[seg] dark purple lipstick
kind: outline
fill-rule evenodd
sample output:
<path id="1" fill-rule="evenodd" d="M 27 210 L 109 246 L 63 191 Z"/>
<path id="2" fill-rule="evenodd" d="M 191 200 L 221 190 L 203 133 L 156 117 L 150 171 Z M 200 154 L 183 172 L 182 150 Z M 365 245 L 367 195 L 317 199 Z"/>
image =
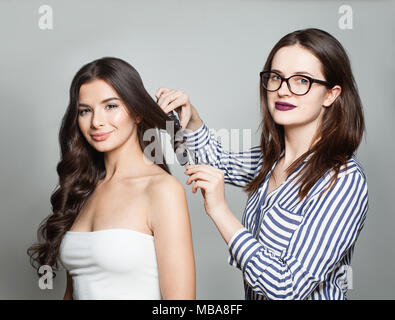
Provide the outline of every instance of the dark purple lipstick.
<path id="1" fill-rule="evenodd" d="M 296 108 L 296 106 L 285 102 L 276 102 L 275 104 L 275 108 L 278 110 L 282 111 L 286 111 Z"/>

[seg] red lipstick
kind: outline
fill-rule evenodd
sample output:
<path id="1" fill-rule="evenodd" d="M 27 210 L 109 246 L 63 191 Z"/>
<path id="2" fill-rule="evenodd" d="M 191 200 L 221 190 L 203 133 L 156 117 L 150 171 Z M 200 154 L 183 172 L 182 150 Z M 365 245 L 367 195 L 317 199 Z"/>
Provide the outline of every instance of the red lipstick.
<path id="1" fill-rule="evenodd" d="M 296 106 L 285 102 L 276 102 L 275 104 L 275 108 L 278 110 L 282 111 L 286 111 L 296 108 Z"/>

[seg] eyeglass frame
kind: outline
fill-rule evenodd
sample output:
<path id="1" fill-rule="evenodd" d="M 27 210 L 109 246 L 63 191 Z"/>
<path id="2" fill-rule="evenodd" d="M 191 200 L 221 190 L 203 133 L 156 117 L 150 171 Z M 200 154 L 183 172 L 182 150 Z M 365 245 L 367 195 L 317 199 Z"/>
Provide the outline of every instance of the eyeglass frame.
<path id="1" fill-rule="evenodd" d="M 332 86 L 329 82 L 322 80 L 316 79 L 306 75 L 296 74 L 291 76 L 287 78 L 282 77 L 278 72 L 266 70 L 267 71 L 264 71 L 260 72 L 260 77 L 262 84 L 263 89 L 270 92 L 274 92 L 279 90 L 282 86 L 283 82 L 285 81 L 290 92 L 298 96 L 302 96 L 307 94 L 310 90 L 312 86 L 313 83 L 316 83 L 324 85 L 329 88 L 333 87 Z M 297 94 L 292 91 L 289 83 L 289 79 L 296 76 L 301 76 L 307 78 L 309 81 L 309 87 L 306 93 L 301 94 Z M 277 90 L 270 90 L 266 88 L 265 89 L 263 78 L 262 80 L 262 75 L 266 73 L 273 73 L 277 75 L 281 78 L 281 82 Z"/>

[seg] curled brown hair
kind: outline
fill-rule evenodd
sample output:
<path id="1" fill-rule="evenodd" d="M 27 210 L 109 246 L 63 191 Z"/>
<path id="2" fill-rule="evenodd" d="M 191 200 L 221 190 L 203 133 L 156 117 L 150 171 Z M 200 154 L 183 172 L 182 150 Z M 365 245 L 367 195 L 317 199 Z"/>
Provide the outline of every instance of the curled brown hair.
<path id="1" fill-rule="evenodd" d="M 59 140 L 61 151 L 61 159 L 57 166 L 57 172 L 59 176 L 59 183 L 51 197 L 52 213 L 40 225 L 38 231 L 38 242 L 30 247 L 27 251 L 32 266 L 38 270 L 41 265 L 48 265 L 57 270 L 60 244 L 64 235 L 71 227 L 75 219 L 85 203 L 94 190 L 98 182 L 105 177 L 104 154 L 96 150 L 86 141 L 79 128 L 77 120 L 78 114 L 79 90 L 82 85 L 96 79 L 104 80 L 118 93 L 130 113 L 134 117 L 138 116 L 141 120 L 137 125 L 137 133 L 141 149 L 144 150 L 153 140 L 160 141 L 159 135 L 151 135 L 151 141 L 146 141 L 143 137 L 145 131 L 152 128 L 167 129 L 167 121 L 172 121 L 151 97 L 145 89 L 141 78 L 137 71 L 128 63 L 120 59 L 111 57 L 104 57 L 84 65 L 73 78 L 69 93 L 69 104 L 62 121 L 59 134 Z M 170 173 L 169 169 L 163 156 L 158 164 L 161 168 Z M 157 148 L 152 150 L 151 156 L 157 158 Z M 175 132 L 181 129 L 173 122 Z"/>
<path id="2" fill-rule="evenodd" d="M 278 50 L 286 46 L 299 45 L 307 49 L 321 61 L 325 78 L 332 86 L 339 85 L 342 89 L 340 95 L 324 113 L 322 122 L 313 139 L 318 141 L 311 148 L 292 163 L 286 170 L 287 176 L 296 170 L 307 157 L 309 158 L 297 176 L 300 184 L 298 195 L 300 199 L 306 197 L 309 191 L 320 178 L 330 169 L 334 168 L 335 172 L 326 191 L 335 183 L 340 169 L 354 153 L 360 144 L 365 128 L 362 106 L 355 81 L 352 73 L 349 59 L 343 47 L 338 40 L 328 33 L 318 29 L 310 28 L 293 32 L 286 35 L 278 41 L 271 51 L 264 66 L 263 70 L 271 70 L 272 61 Z M 258 175 L 244 188 L 249 194 L 256 189 L 264 182 L 265 178 L 270 171 L 275 161 L 278 161 L 285 147 L 283 126 L 276 124 L 268 111 L 267 100 L 267 93 L 260 82 L 260 97 L 263 119 L 261 123 L 262 131 L 260 144 L 263 157 L 262 168 Z"/>

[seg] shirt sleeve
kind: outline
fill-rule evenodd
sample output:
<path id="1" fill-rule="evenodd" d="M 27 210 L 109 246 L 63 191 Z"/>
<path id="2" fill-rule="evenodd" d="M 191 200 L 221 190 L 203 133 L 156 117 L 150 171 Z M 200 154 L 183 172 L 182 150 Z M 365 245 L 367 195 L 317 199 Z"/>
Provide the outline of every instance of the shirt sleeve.
<path id="1" fill-rule="evenodd" d="M 285 253 L 280 257 L 276 255 L 254 238 L 252 234 L 245 228 L 238 229 L 228 243 L 230 254 L 229 263 L 242 271 L 245 279 L 250 287 L 257 293 L 264 295 L 270 299 L 303 299 L 309 296 L 319 283 L 325 281 L 332 270 L 354 244 L 363 226 L 368 208 L 368 191 L 365 176 L 355 171 L 337 179 L 334 188 L 321 196 L 317 195 L 304 214 L 301 224 L 295 231 Z"/>
<path id="2" fill-rule="evenodd" d="M 187 148 L 195 154 L 195 158 L 198 163 L 203 163 L 208 164 L 224 171 L 224 179 L 225 183 L 231 184 L 242 187 L 247 185 L 258 173 L 262 164 L 262 154 L 259 146 L 253 147 L 246 151 L 240 152 L 229 152 L 224 150 L 221 144 L 213 131 L 208 128 L 204 122 L 201 127 L 194 132 L 184 133 L 186 140 L 185 144 Z"/>

